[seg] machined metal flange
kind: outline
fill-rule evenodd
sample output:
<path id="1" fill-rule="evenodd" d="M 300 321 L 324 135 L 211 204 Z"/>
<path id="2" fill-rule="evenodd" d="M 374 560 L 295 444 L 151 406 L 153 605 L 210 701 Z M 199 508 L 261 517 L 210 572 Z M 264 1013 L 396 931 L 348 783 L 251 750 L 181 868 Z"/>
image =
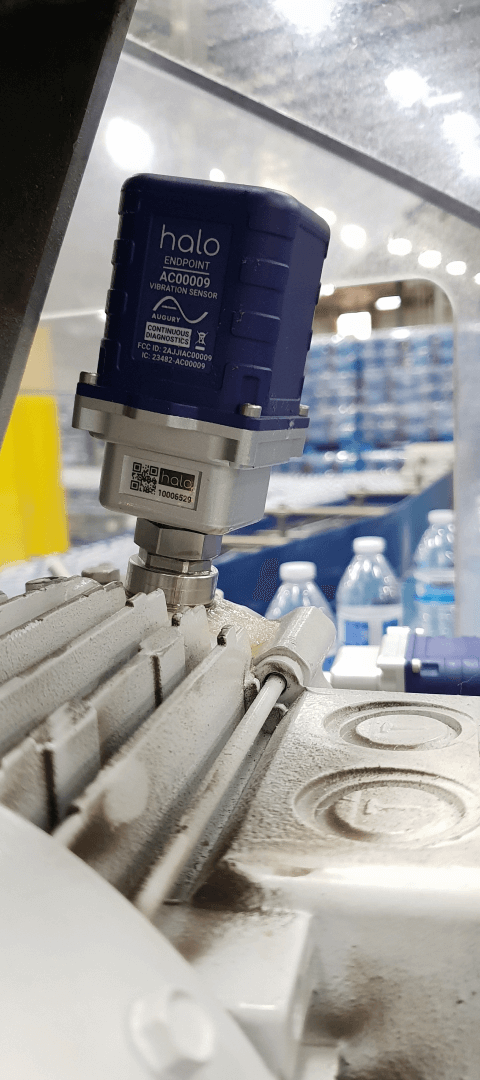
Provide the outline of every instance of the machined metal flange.
<path id="1" fill-rule="evenodd" d="M 125 584 L 126 594 L 132 596 L 138 593 L 149 593 L 161 588 L 165 595 L 167 606 L 170 610 L 178 610 L 185 607 L 191 607 L 202 604 L 207 605 L 213 602 L 218 578 L 218 570 L 213 566 L 208 570 L 191 574 L 178 573 L 146 566 L 144 561 L 140 555 L 133 555 L 129 561 Z"/>

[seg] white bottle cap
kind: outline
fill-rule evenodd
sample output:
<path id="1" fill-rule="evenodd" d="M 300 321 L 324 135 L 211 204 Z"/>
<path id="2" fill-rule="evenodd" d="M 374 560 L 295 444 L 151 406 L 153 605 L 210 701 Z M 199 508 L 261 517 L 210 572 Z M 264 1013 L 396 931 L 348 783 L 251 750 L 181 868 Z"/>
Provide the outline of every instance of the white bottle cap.
<path id="1" fill-rule="evenodd" d="M 316 565 L 312 562 L 292 562 L 281 563 L 279 570 L 280 579 L 283 581 L 298 582 L 316 578 Z"/>
<path id="2" fill-rule="evenodd" d="M 428 521 L 430 525 L 442 525 L 451 524 L 455 518 L 454 510 L 440 509 L 437 510 L 433 510 L 428 513 Z"/>
<path id="3" fill-rule="evenodd" d="M 375 536 L 356 537 L 353 542 L 353 549 L 356 554 L 377 554 L 382 552 L 385 550 L 386 544 L 384 538 Z"/>

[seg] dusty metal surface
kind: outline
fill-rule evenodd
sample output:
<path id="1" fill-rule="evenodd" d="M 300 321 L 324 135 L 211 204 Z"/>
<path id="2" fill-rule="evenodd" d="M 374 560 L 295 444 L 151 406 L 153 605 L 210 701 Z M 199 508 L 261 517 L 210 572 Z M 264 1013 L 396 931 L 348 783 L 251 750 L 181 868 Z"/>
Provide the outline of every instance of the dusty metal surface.
<path id="1" fill-rule="evenodd" d="M 72 804 L 144 722 L 212 650 L 212 638 L 204 607 L 176 614 L 173 626 L 162 592 L 126 601 L 123 585 L 115 581 L 102 585 L 92 580 L 79 578 L 66 581 L 46 581 L 4 605 L 7 617 L 0 629 L 11 628 L 0 637 L 0 709 L 3 721 L 1 739 L 3 754 L 0 766 L 0 802 L 49 831 L 65 818 Z M 244 684 L 240 679 L 236 703 L 243 708 Z M 245 638 L 241 664 L 242 673 L 248 666 L 245 658 L 249 651 Z"/>
<path id="2" fill-rule="evenodd" d="M 349 1080 L 477 1080 L 480 1060 L 479 1018 L 480 992 L 478 929 L 480 905 L 480 773 L 478 746 L 479 700 L 328 690 L 303 695 L 271 738 L 266 762 L 233 838 L 191 903 L 162 909 L 155 922 L 191 961 L 242 1025 L 275 1074 L 285 1080 L 326 1076 Z M 306 1072 L 305 1046 L 321 1048 L 336 1043 L 338 1058 L 335 1070 L 324 1074 L 321 1056 Z"/>
<path id="3" fill-rule="evenodd" d="M 35 619 L 7 634 L 0 636 L 0 684 L 4 683 L 63 647 L 107 617 L 113 614 L 124 605 L 124 596 L 122 587 L 107 591 L 92 584 L 92 589 L 81 596 L 77 596 L 55 609 L 39 616 Z"/>
<path id="4" fill-rule="evenodd" d="M 272 871 L 307 872 L 320 870 L 334 859 L 336 867 L 370 863 L 376 848 L 388 848 L 388 862 L 402 864 L 407 856 L 412 865 L 445 867 L 448 840 L 448 864 L 463 863 L 467 850 L 480 852 L 480 768 L 478 750 L 479 699 L 450 697 L 326 690 L 304 696 L 293 711 L 291 723 L 237 838 L 233 856 L 254 861 L 260 856 L 261 866 Z M 263 826 L 268 815 L 268 834 Z"/>
<path id="5" fill-rule="evenodd" d="M 78 576 L 64 579 L 43 579 L 44 583 L 33 591 L 9 599 L 3 602 L 0 608 L 0 636 L 15 629 L 73 599 L 77 596 L 90 594 L 95 588 L 95 583 Z"/>
<path id="6" fill-rule="evenodd" d="M 11 744 L 0 765 L 0 802 L 47 831 L 142 908 L 185 958 L 238 1024 L 278 1080 L 478 1080 L 480 1060 L 480 773 L 479 750 L 480 699 L 336 690 L 304 691 L 293 706 L 274 715 L 243 745 L 247 709 L 259 688 L 251 672 L 252 651 L 271 659 L 282 649 L 311 670 L 314 646 L 287 620 L 281 628 L 221 600 L 208 615 L 204 607 L 169 616 L 161 593 L 136 597 L 48 657 L 2 684 L 0 700 L 16 703 L 17 712 L 5 713 Z M 57 618 L 77 605 L 79 613 L 98 596 L 119 596 L 120 585 L 88 583 L 93 592 L 68 600 L 62 593 Z M 38 624 L 55 625 L 48 610 L 10 636 L 38 648 Z M 181 855 L 168 879 L 168 852 L 181 847 Z M 143 903 L 159 877 L 153 905 Z M 237 613 L 238 629 L 224 628 Z"/>
<path id="7" fill-rule="evenodd" d="M 92 581 L 77 582 L 59 596 L 60 605 L 2 637 L 2 668 L 10 667 L 10 679 L 3 670 L 4 680 L 1 692 L 4 711 L 3 744 L 6 748 L 0 766 L 0 802 L 47 830 L 64 817 L 73 798 L 94 778 L 100 768 L 154 708 L 172 691 L 185 674 L 185 648 L 181 631 L 170 626 L 162 594 L 147 600 L 141 596 L 126 606 L 124 588 L 117 582 L 103 587 Z M 31 609 L 30 600 L 37 592 L 16 598 L 17 620 L 23 603 L 24 615 Z M 97 656 L 92 663 L 92 648 Z"/>
<path id="8" fill-rule="evenodd" d="M 63 647 L 38 664 L 24 670 L 22 674 L 4 683 L 0 690 L 0 752 L 5 753 L 64 701 L 93 689 L 106 675 L 132 656 L 136 650 L 139 639 L 167 621 L 166 605 L 162 594 L 135 597 L 124 606 L 124 590 L 119 582 L 104 587 L 118 598 L 118 608 L 115 613 L 82 634 L 79 638 Z"/>
<path id="9" fill-rule="evenodd" d="M 273 674 L 268 676 L 263 686 L 218 756 L 180 820 L 175 834 L 170 838 L 160 859 L 153 867 L 136 898 L 136 906 L 149 918 L 153 919 L 156 915 L 185 869 L 204 833 L 236 778 L 278 699 L 285 688 L 285 678 Z M 234 627 L 228 627 L 219 638 L 219 643 L 226 646 L 236 633 Z"/>
<path id="10" fill-rule="evenodd" d="M 250 665 L 250 651 L 246 635 L 239 633 L 227 646 L 217 645 L 177 688 L 154 712 L 72 806 L 73 813 L 56 832 L 57 839 L 83 858 L 126 895 L 132 896 L 149 866 L 158 855 L 202 778 L 244 712 L 243 691 L 245 677 Z"/>

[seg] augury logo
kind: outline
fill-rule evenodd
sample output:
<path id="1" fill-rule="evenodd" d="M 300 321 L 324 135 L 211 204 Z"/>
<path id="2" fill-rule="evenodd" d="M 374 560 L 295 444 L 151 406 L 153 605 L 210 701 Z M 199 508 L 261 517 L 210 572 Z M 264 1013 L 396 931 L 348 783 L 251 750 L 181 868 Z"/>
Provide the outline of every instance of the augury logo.
<path id="1" fill-rule="evenodd" d="M 183 253 L 194 252 L 214 257 L 220 251 L 220 243 L 216 238 L 210 237 L 202 240 L 202 230 L 200 227 L 196 238 L 187 233 L 183 234 L 178 238 L 173 232 L 167 230 L 163 223 L 160 241 L 160 249 L 164 248 L 164 241 L 168 243 L 167 238 L 170 238 L 170 245 L 169 250 L 173 252 L 177 246 L 178 250 Z"/>

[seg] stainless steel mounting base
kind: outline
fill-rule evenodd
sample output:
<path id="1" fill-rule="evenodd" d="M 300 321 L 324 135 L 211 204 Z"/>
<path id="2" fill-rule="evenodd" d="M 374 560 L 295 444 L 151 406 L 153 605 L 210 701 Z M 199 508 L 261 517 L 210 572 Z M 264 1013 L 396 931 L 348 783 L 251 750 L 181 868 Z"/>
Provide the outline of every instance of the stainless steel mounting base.
<path id="1" fill-rule="evenodd" d="M 152 567 L 147 565 L 141 554 L 130 557 L 125 583 L 125 589 L 129 597 L 138 593 L 149 593 L 159 589 L 163 590 L 169 610 L 178 610 L 185 607 L 193 607 L 199 605 L 208 605 L 212 603 L 214 598 L 218 576 L 218 570 L 212 565 L 209 570 L 193 573 L 180 573 Z"/>

